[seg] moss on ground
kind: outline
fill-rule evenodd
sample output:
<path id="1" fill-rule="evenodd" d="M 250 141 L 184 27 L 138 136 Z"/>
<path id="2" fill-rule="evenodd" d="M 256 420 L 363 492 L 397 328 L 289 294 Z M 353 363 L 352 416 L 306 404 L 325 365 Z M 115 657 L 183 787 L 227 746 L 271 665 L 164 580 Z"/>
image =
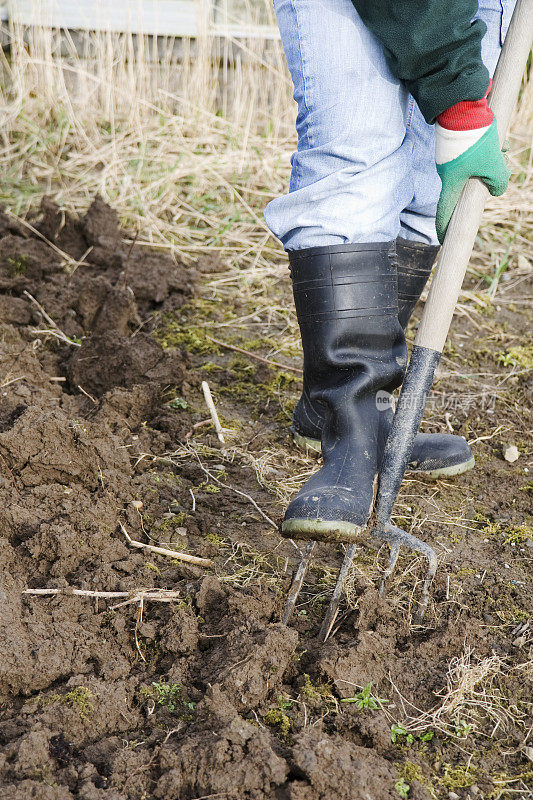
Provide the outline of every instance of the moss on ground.
<path id="1" fill-rule="evenodd" d="M 291 721 L 287 714 L 283 710 L 276 708 L 268 711 L 263 718 L 264 722 L 271 727 L 275 728 L 279 736 L 283 739 L 287 739 L 291 731 Z"/>
<path id="2" fill-rule="evenodd" d="M 208 337 L 207 330 L 203 327 L 185 322 L 181 322 L 174 317 L 170 317 L 163 320 L 162 325 L 155 330 L 153 334 L 155 338 L 164 349 L 173 348 L 179 349 L 183 348 L 192 353 L 201 354 L 220 352 L 220 347 L 211 341 Z"/>
<path id="3" fill-rule="evenodd" d="M 415 780 L 426 789 L 432 798 L 436 798 L 437 796 L 432 783 L 424 774 L 420 766 L 410 761 L 407 761 L 400 765 L 397 765 L 399 777 L 401 779 L 410 786 Z"/>
<path id="4" fill-rule="evenodd" d="M 533 345 L 518 345 L 498 354 L 498 359 L 501 364 L 506 367 L 513 367 L 524 370 L 533 370 Z"/>
<path id="5" fill-rule="evenodd" d="M 93 695 L 90 689 L 84 686 L 79 686 L 63 694 L 55 693 L 51 695 L 40 695 L 37 701 L 42 708 L 52 704 L 57 703 L 77 710 L 82 719 L 88 719 L 94 710 L 93 702 Z"/>
<path id="6" fill-rule="evenodd" d="M 273 401 L 279 404 L 283 398 L 283 407 L 287 410 L 287 405 L 291 400 L 295 403 L 299 378 L 294 374 L 262 365 L 258 368 L 241 357 L 233 357 L 226 369 L 234 375 L 234 379 L 227 385 L 217 386 L 217 393 L 231 398 L 232 402 L 241 402 L 252 408 L 255 413 L 266 408 Z M 289 411 L 281 412 L 283 421 L 286 421 Z M 263 377 L 265 373 L 270 377 L 266 381 Z M 258 369 L 262 370 L 258 376 Z"/>

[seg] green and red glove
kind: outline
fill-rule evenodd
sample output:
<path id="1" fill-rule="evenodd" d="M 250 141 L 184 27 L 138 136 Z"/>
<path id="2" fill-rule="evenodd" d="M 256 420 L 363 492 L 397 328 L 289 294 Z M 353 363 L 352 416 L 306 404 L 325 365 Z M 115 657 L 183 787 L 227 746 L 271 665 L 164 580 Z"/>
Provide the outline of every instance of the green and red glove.
<path id="1" fill-rule="evenodd" d="M 436 226 L 438 238 L 442 244 L 449 222 L 462 190 L 469 178 L 478 177 L 485 183 L 493 197 L 504 194 L 508 184 L 510 173 L 500 147 L 496 122 L 493 112 L 488 108 L 486 96 L 476 101 L 463 101 L 456 104 L 438 116 L 435 124 L 436 134 L 436 157 L 437 170 L 442 182 L 442 186 L 436 214 Z"/>

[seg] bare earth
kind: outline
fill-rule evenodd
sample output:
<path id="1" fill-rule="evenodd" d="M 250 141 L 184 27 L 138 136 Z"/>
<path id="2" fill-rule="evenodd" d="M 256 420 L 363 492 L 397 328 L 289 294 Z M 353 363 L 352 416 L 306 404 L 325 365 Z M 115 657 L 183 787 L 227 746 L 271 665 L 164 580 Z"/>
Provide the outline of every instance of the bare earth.
<path id="1" fill-rule="evenodd" d="M 31 223 L 43 236 L 3 213 L 0 219 L 0 800 L 192 800 L 198 798 L 257 800 L 368 800 L 529 797 L 533 786 L 526 737 L 531 728 L 531 556 L 533 552 L 531 454 L 531 314 L 531 272 L 524 265 L 502 289 L 502 305 L 459 315 L 424 430 L 448 426 L 475 441 L 476 471 L 437 484 L 417 475 L 406 482 L 396 517 L 435 545 L 441 561 L 424 627 L 410 624 L 423 564 L 404 556 L 386 599 L 379 599 L 375 586 L 387 553 L 362 547 L 335 635 L 323 646 L 315 639 L 342 552 L 321 546 L 292 625 L 282 626 L 279 613 L 299 553 L 274 530 L 293 485 L 286 481 L 314 468 L 314 459 L 297 453 L 288 434 L 288 418 L 298 394 L 300 376 L 211 343 L 205 333 L 261 356 L 268 355 L 265 331 L 253 322 L 253 292 L 212 303 L 204 282 L 219 269 L 215 260 L 188 268 L 158 251 L 125 242 L 114 211 L 97 199 L 80 220 L 67 218 L 49 201 Z M 214 569 L 201 568 L 129 546 L 119 524 L 135 539 L 214 560 Z M 209 380 L 224 427 L 231 428 L 225 446 L 218 442 L 198 389 L 202 380 Z M 132 593 L 133 600 L 73 596 L 71 589 Z M 139 598 L 139 591 L 157 588 L 175 591 L 172 603 Z M 277 302 L 290 308 L 289 281 L 285 275 L 274 287 Z M 301 357 L 288 350 L 271 357 L 298 369 Z M 24 594 L 26 589 L 62 588 L 54 597 Z M 502 447 L 516 445 L 518 461 L 505 461 Z M 246 322 L 219 328 L 235 312 Z"/>

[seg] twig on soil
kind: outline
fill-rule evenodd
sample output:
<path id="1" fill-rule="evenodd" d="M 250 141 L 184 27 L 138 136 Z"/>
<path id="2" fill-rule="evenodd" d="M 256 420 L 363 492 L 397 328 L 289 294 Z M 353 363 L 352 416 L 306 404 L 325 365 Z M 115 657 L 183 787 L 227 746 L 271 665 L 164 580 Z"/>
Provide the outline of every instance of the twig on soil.
<path id="1" fill-rule="evenodd" d="M 125 273 L 129 264 L 133 249 L 137 241 L 139 234 L 139 228 L 137 228 L 134 236 L 131 242 L 125 261 L 123 267 Z"/>
<path id="2" fill-rule="evenodd" d="M 238 352 L 263 363 L 294 372 L 301 375 L 303 374 L 303 369 L 284 364 L 258 355 L 235 345 L 229 344 L 208 335 L 205 337 L 212 342 L 224 348 Z"/>
<path id="3" fill-rule="evenodd" d="M 121 591 L 117 592 L 113 592 L 73 589 L 49 588 L 42 588 L 38 589 L 27 589 L 23 591 L 23 594 L 38 596 L 51 596 L 60 594 L 92 597 L 97 598 L 116 598 L 130 596 L 131 592 L 125 592 Z"/>
<path id="4" fill-rule="evenodd" d="M 146 659 L 143 654 L 141 650 L 138 638 L 138 630 L 139 626 L 142 622 L 144 605 L 144 601 L 142 595 L 139 600 L 139 606 L 137 615 L 136 620 L 134 632 L 134 636 L 136 647 L 142 661 L 146 662 Z"/>
<path id="5" fill-rule="evenodd" d="M 110 608 L 115 608 L 119 605 L 124 605 L 133 602 L 137 602 L 141 599 L 159 602 L 171 602 L 181 597 L 180 592 L 172 590 L 156 589 L 141 589 L 130 591 L 103 591 L 91 590 L 52 588 L 44 588 L 40 589 L 27 589 L 23 591 L 23 594 L 34 596 L 54 596 L 58 595 L 71 596 L 77 596 L 101 599 L 113 599 L 128 598 L 125 603 L 121 603 Z"/>
<path id="6" fill-rule="evenodd" d="M 87 392 L 82 386 L 78 384 L 77 387 L 83 395 L 84 395 L 94 403 L 92 404 L 98 404 L 98 401 Z"/>
<path id="7" fill-rule="evenodd" d="M 16 377 L 15 378 L 7 379 L 3 382 L 0 384 L 0 388 L 4 388 L 17 382 L 25 379 L 24 375 Z"/>
<path id="8" fill-rule="evenodd" d="M 201 387 L 204 395 L 205 401 L 211 416 L 212 421 L 216 431 L 219 441 L 224 444 L 225 441 L 222 428 L 211 393 L 209 385 L 206 381 L 202 381 Z"/>
<path id="9" fill-rule="evenodd" d="M 75 346 L 81 346 L 80 343 L 75 342 L 67 337 L 63 332 L 47 329 L 35 329 L 31 332 L 35 335 L 42 335 L 44 334 L 52 336 L 70 345 Z"/>
<path id="10" fill-rule="evenodd" d="M 194 798 L 193 800 L 230 800 L 230 795 L 226 792 L 221 792 L 223 793 L 218 793 L 206 795 L 199 797 Z M 233 791 L 232 794 L 233 796 Z"/>
<path id="11" fill-rule="evenodd" d="M 496 428 L 492 434 L 478 437 L 472 440 L 469 440 L 468 443 L 470 445 L 474 444 L 480 441 L 484 441 L 492 439 L 497 435 L 505 431 L 510 430 L 510 426 L 504 427 L 506 426 L 501 425 Z"/>
<path id="12" fill-rule="evenodd" d="M 132 546 L 137 548 L 144 549 L 179 560 L 194 564 L 199 566 L 210 567 L 214 567 L 214 562 L 209 559 L 202 558 L 173 550 L 152 545 L 139 542 L 132 539 L 122 523 L 119 523 L 120 527 L 128 542 Z"/>
<path id="13" fill-rule="evenodd" d="M 42 305 L 26 290 L 22 293 L 35 305 L 52 328 L 52 330 L 46 329 L 32 331 L 35 334 L 45 334 L 52 335 L 70 345 L 80 347 L 81 343 L 71 340 L 59 327 L 55 322 L 47 313 Z"/>
<path id="14" fill-rule="evenodd" d="M 153 595 L 150 591 L 141 590 L 136 594 L 132 595 L 122 602 L 113 605 L 109 607 L 109 610 L 115 610 L 121 607 L 134 603 L 147 600 L 158 602 L 172 602 L 182 597 L 178 591 L 158 589 L 160 590 L 154 590 Z"/>
<path id="15" fill-rule="evenodd" d="M 209 424 L 212 424 L 212 420 L 210 417 L 209 419 L 203 420 L 194 424 L 184 437 L 185 441 L 187 441 L 192 437 L 196 430 Z"/>
<path id="16" fill-rule="evenodd" d="M 55 322 L 48 314 L 42 305 L 26 290 L 24 290 L 23 294 L 30 299 L 30 300 L 39 310 L 45 319 L 56 331 L 61 332 L 59 328 Z"/>

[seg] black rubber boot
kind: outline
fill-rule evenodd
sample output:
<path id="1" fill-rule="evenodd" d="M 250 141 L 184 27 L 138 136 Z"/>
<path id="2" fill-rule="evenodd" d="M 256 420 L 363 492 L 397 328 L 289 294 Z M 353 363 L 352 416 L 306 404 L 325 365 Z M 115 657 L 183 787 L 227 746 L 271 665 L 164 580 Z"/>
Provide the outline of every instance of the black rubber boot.
<path id="1" fill-rule="evenodd" d="M 399 311 L 398 315 L 400 323 L 405 330 L 415 307 L 429 278 L 440 247 L 420 243 L 398 238 L 395 243 L 398 281 L 398 305 Z"/>
<path id="2" fill-rule="evenodd" d="M 402 380 L 406 359 L 405 337 L 398 319 L 396 268 L 393 255 L 393 242 L 313 248 L 289 254 L 295 303 L 303 347 L 307 394 L 313 406 L 317 404 L 324 410 L 321 440 L 323 467 L 310 478 L 288 507 L 282 526 L 283 535 L 296 538 L 350 541 L 365 527 L 371 512 L 380 459 L 387 433 L 383 412 L 379 409 L 377 398 L 379 390 L 396 388 Z"/>
<path id="3" fill-rule="evenodd" d="M 405 330 L 417 302 L 429 278 L 439 247 L 397 238 L 395 246 L 398 280 L 398 319 Z M 447 434 L 418 434 L 415 440 L 408 470 L 424 472 L 432 477 L 457 475 L 471 469 L 475 463 L 471 450 L 463 437 Z M 302 395 L 294 411 L 292 431 L 296 443 L 301 447 L 319 453 L 321 452 L 321 433 L 324 420 L 324 408 L 319 402 L 313 402 L 310 397 L 308 383 L 304 369 L 304 383 Z M 391 407 L 387 413 L 386 424 L 391 425 L 393 412 Z M 386 404 L 386 399 L 383 395 L 382 401 Z"/>

